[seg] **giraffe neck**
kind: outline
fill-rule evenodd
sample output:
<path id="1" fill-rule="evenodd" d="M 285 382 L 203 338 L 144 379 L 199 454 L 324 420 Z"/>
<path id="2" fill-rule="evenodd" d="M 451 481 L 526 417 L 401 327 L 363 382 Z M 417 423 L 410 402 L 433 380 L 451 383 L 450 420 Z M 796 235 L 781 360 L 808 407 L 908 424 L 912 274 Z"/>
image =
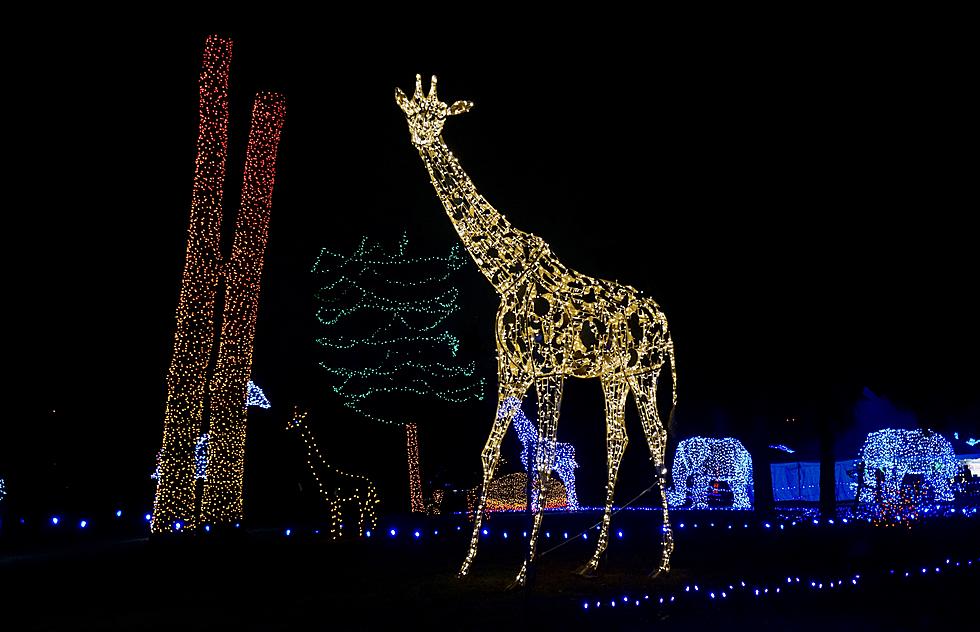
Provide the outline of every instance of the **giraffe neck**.
<path id="1" fill-rule="evenodd" d="M 430 176 L 431 181 L 464 246 L 483 275 L 491 282 L 498 294 L 503 294 L 523 278 L 547 249 L 547 245 L 538 237 L 513 228 L 505 217 L 481 196 L 448 147 L 440 136 L 437 142 L 417 148 Z"/>

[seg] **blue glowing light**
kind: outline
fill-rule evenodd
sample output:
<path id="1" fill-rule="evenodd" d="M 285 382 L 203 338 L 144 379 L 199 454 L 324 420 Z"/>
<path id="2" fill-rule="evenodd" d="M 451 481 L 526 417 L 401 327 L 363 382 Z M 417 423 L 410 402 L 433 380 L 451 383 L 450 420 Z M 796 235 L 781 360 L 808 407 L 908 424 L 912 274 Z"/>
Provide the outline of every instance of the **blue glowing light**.
<path id="1" fill-rule="evenodd" d="M 914 501 L 913 512 L 924 511 L 926 502 L 946 502 L 954 500 L 953 481 L 958 472 L 958 463 L 951 443 L 941 435 L 930 430 L 908 430 L 884 429 L 868 434 L 861 451 L 860 462 L 863 462 L 863 477 L 858 500 L 880 516 L 890 519 L 903 519 L 909 516 L 892 515 L 892 508 L 902 507 L 905 503 L 902 497 L 908 495 L 907 475 L 922 476 L 922 487 Z"/>
<path id="2" fill-rule="evenodd" d="M 751 497 L 753 490 L 753 473 L 751 456 L 739 440 L 732 438 L 720 438 L 691 437 L 680 442 L 675 453 L 672 472 L 673 485 L 667 492 L 670 504 L 675 507 L 685 505 L 689 494 L 692 501 L 691 509 L 707 509 L 709 491 L 713 483 L 727 482 L 733 494 L 733 509 L 752 509 Z"/>
<path id="3" fill-rule="evenodd" d="M 285 534 L 287 537 L 291 535 L 291 529 L 286 529 L 285 532 Z"/>
<path id="4" fill-rule="evenodd" d="M 210 532 L 211 528 L 211 526 L 209 525 L 204 525 L 204 528 L 205 532 Z"/>
<path id="5" fill-rule="evenodd" d="M 796 451 L 782 444 L 778 444 L 774 445 L 769 445 L 769 448 L 779 450 L 791 454 L 795 453 Z"/>
<path id="6" fill-rule="evenodd" d="M 421 534 L 419 530 L 418 532 L 417 529 L 414 533 L 414 537 L 416 538 L 420 538 Z"/>
<path id="7" fill-rule="evenodd" d="M 152 516 L 150 515 L 152 514 L 148 513 L 144 515 L 144 520 L 147 522 L 151 521 Z"/>
<path id="8" fill-rule="evenodd" d="M 373 535 L 372 534 L 371 530 L 366 530 L 365 532 L 365 536 L 369 538 Z"/>
<path id="9" fill-rule="evenodd" d="M 118 518 L 122 516 L 122 510 L 118 510 L 115 512 L 115 516 Z"/>
<path id="10" fill-rule="evenodd" d="M 180 521 L 178 521 L 174 523 L 174 530 L 179 531 L 182 529 L 183 525 Z"/>
<path id="11" fill-rule="evenodd" d="M 391 537 L 397 536 L 396 535 L 397 532 L 396 529 L 390 529 L 389 533 Z"/>
<path id="12" fill-rule="evenodd" d="M 271 407 L 269 402 L 261 388 L 260 388 L 249 379 L 247 387 L 246 407 L 251 406 L 267 409 Z"/>
<path id="13" fill-rule="evenodd" d="M 79 527 L 83 529 L 87 527 L 88 524 L 86 520 L 80 520 Z"/>
<path id="14" fill-rule="evenodd" d="M 513 425 L 518 434 L 522 447 L 520 458 L 525 471 L 530 475 L 530 456 L 536 445 L 538 438 L 538 433 L 533 423 L 525 415 L 521 409 L 521 400 L 512 397 L 504 400 L 498 412 L 498 418 L 508 415 L 513 411 Z M 577 511 L 579 506 L 575 484 L 575 477 L 574 470 L 579 467 L 575 459 L 575 449 L 570 443 L 556 442 L 554 446 L 554 454 L 551 469 L 557 473 L 566 490 L 566 505 L 568 510 Z M 536 511 L 538 505 L 537 490 L 532 490 L 532 510 Z"/>
<path id="15" fill-rule="evenodd" d="M 55 516 L 54 515 L 51 519 L 52 524 L 54 525 L 58 525 L 60 520 L 59 517 Z"/>

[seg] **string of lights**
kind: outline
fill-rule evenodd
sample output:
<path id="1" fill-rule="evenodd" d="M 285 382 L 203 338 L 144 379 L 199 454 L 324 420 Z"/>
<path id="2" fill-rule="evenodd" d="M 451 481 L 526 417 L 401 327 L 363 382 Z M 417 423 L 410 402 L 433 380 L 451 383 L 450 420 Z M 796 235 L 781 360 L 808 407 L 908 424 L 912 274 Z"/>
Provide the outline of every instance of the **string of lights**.
<path id="1" fill-rule="evenodd" d="M 0 478 L 0 501 L 4 501 L 3 500 L 7 494 L 5 480 L 2 478 Z"/>
<path id="2" fill-rule="evenodd" d="M 538 448 L 535 452 L 536 488 L 545 499 L 552 465 L 563 381 L 566 377 L 601 378 L 606 402 L 607 476 L 606 510 L 596 551 L 582 572 L 595 572 L 606 545 L 615 485 L 626 440 L 624 413 L 627 393 L 632 389 L 657 473 L 664 476 L 666 430 L 656 405 L 656 387 L 659 374 L 669 359 L 673 381 L 673 400 L 676 404 L 676 366 L 666 318 L 657 303 L 624 284 L 587 277 L 563 265 L 541 238 L 513 228 L 507 219 L 482 197 L 440 135 L 447 118 L 467 112 L 474 106 L 471 101 L 456 101 L 450 106 L 438 99 L 434 76 L 427 96 L 423 90 L 421 76 L 417 75 L 415 93 L 411 99 L 396 88 L 396 102 L 406 116 L 411 139 L 421 158 L 435 190 L 469 255 L 500 296 L 496 325 L 498 372 L 498 408 L 482 457 L 483 475 L 470 545 L 458 576 L 466 576 L 476 555 L 487 492 L 499 461 L 500 446 L 514 415 L 501 413 L 501 404 L 511 398 L 522 399 L 533 383 L 538 395 Z M 667 572 L 673 547 L 666 496 L 660 484 L 664 521 L 661 572 Z M 542 507 L 537 508 L 527 558 L 515 581 L 523 585 L 528 565 L 533 562 L 543 514 Z"/>
<path id="3" fill-rule="evenodd" d="M 261 92 L 255 96 L 245 160 L 241 204 L 236 223 L 231 256 L 224 268 L 225 293 L 219 347 L 211 385 L 208 474 L 205 480 L 201 510 L 203 520 L 213 524 L 230 524 L 243 519 L 243 488 L 247 408 L 240 403 L 247 398 L 263 265 L 268 233 L 279 141 L 286 111 L 285 97 L 279 93 Z"/>
<path id="4" fill-rule="evenodd" d="M 475 376 L 475 363 L 458 363 L 459 339 L 448 328 L 450 318 L 460 310 L 458 289 L 444 286 L 465 262 L 456 246 L 444 257 L 411 257 L 406 254 L 408 239 L 404 235 L 393 253 L 385 253 L 380 246 L 363 238 L 352 254 L 345 255 L 322 249 L 312 269 L 321 286 L 314 296 L 319 303 L 316 316 L 325 333 L 316 341 L 331 354 L 321 365 L 330 377 L 332 389 L 343 405 L 365 418 L 386 424 L 405 425 L 411 421 L 404 416 L 391 413 L 382 405 L 387 396 L 400 395 L 458 403 L 484 398 L 485 381 Z"/>
<path id="5" fill-rule="evenodd" d="M 228 90 L 232 41 L 211 35 L 206 41 L 199 87 L 199 132 L 186 261 L 178 306 L 174 352 L 168 377 L 168 397 L 164 423 L 164 438 L 151 528 L 154 532 L 191 531 L 197 526 L 194 447 L 203 424 L 206 379 L 214 341 L 215 303 L 220 278 L 224 278 L 225 292 L 222 322 L 214 372 L 210 383 L 209 452 L 201 509 L 204 522 L 229 523 L 242 518 L 242 479 L 244 468 L 244 445 L 247 383 L 251 368 L 254 331 L 279 139 L 285 114 L 285 99 L 281 94 L 262 92 L 255 95 L 243 175 L 242 196 L 230 258 L 223 262 L 220 252 L 222 216 L 221 210 L 228 149 Z"/>
<path id="6" fill-rule="evenodd" d="M 329 534 L 331 538 L 338 538 L 344 535 L 345 520 L 350 524 L 351 514 L 356 514 L 358 536 L 368 535 L 376 527 L 377 519 L 376 507 L 380 503 L 376 487 L 372 481 L 364 476 L 348 473 L 326 463 L 306 422 L 309 411 L 304 411 L 296 407 L 292 418 L 287 424 L 287 430 L 298 430 L 303 440 L 306 451 L 307 464 L 317 484 L 318 490 L 329 508 L 330 522 Z"/>
<path id="7" fill-rule="evenodd" d="M 575 484 L 575 477 L 574 470 L 579 467 L 575 459 L 574 447 L 568 443 L 558 442 L 554 448 L 554 460 L 550 468 L 558 474 L 566 500 L 561 506 L 571 511 L 577 511 L 579 506 Z M 501 405 L 505 409 L 504 414 L 513 414 L 513 424 L 522 446 L 520 458 L 525 471 L 530 473 L 531 459 L 529 458 L 536 445 L 538 434 L 534 424 L 525 415 L 521 409 L 521 402 L 515 398 L 509 398 Z M 538 490 L 532 487 L 532 511 L 536 511 L 538 504 Z M 492 499 L 488 499 L 488 512 L 493 510 L 489 508 L 493 503 Z M 556 507 L 555 503 L 548 502 L 546 508 Z M 522 493 L 522 497 L 526 500 L 526 493 Z"/>
<path id="8" fill-rule="evenodd" d="M 256 385 L 253 381 L 249 380 L 247 386 L 247 392 L 246 407 L 252 406 L 267 409 L 271 408 L 271 405 L 261 388 Z"/>
<path id="9" fill-rule="evenodd" d="M 722 603 L 744 597 L 759 600 L 773 599 L 793 592 L 808 591 L 812 594 L 832 594 L 847 590 L 855 590 L 868 583 L 870 572 L 859 573 L 815 574 L 803 573 L 789 575 L 764 582 L 748 581 L 741 579 L 703 584 L 699 583 L 689 583 L 683 588 L 651 595 L 647 593 L 587 600 L 580 603 L 583 611 L 614 611 L 618 608 L 656 607 L 663 608 L 702 602 L 713 603 Z M 876 581 L 896 580 L 905 581 L 920 579 L 945 573 L 972 572 L 979 566 L 980 558 L 955 558 L 951 556 L 931 565 L 902 571 L 892 568 L 886 571 L 879 569 L 873 574 Z"/>
<path id="10" fill-rule="evenodd" d="M 414 423 L 405 424 L 407 449 L 406 447 L 409 478 L 411 513 L 419 513 L 423 512 L 425 508 L 423 500 L 420 466 L 418 437 L 417 432 L 417 425 Z"/>
<path id="11" fill-rule="evenodd" d="M 708 494 L 713 482 L 728 482 L 733 495 L 733 509 L 752 509 L 753 473 L 751 456 L 740 441 L 734 438 L 720 438 L 692 437 L 679 442 L 675 453 L 672 472 L 673 487 L 667 492 L 672 506 L 678 506 L 686 503 L 689 495 L 694 509 L 704 509 L 708 507 Z"/>
<path id="12" fill-rule="evenodd" d="M 233 41 L 212 35 L 206 39 L 199 83 L 199 132 L 186 256 L 177 310 L 174 349 L 167 380 L 168 391 L 164 417 L 164 432 L 151 528 L 155 532 L 169 531 L 176 524 L 193 525 L 195 521 L 195 447 L 202 426 L 209 360 L 211 356 L 215 324 L 215 302 L 221 267 L 220 232 L 228 137 L 228 87 Z"/>
<path id="13" fill-rule="evenodd" d="M 486 492 L 486 497 L 483 511 L 487 513 L 513 511 L 511 512 L 527 512 L 527 502 L 528 475 L 522 472 L 517 472 L 500 476 L 492 480 Z M 546 501 L 544 509 L 551 510 L 568 510 L 567 492 L 563 484 L 559 481 L 554 481 L 547 489 Z M 474 515 L 479 500 L 480 488 L 475 488 L 467 494 L 467 505 L 469 514 Z"/>
<path id="14" fill-rule="evenodd" d="M 861 451 L 858 468 L 862 471 L 857 500 L 881 525 L 907 524 L 918 519 L 930 502 L 950 502 L 954 500 L 953 481 L 960 470 L 952 446 L 943 436 L 930 430 L 913 430 L 883 429 L 868 434 Z"/>

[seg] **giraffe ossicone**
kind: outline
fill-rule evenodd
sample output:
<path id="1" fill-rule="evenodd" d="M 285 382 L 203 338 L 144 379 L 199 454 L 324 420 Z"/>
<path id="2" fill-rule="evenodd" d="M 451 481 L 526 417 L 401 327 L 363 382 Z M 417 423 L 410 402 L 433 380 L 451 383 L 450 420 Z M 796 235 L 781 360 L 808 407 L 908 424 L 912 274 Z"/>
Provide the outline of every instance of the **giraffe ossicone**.
<path id="1" fill-rule="evenodd" d="M 672 405 L 676 405 L 676 369 L 673 344 L 664 313 L 657 304 L 630 286 L 586 276 L 563 265 L 540 237 L 516 229 L 478 191 L 440 135 L 447 117 L 469 111 L 473 102 L 457 101 L 451 107 L 438 99 L 434 76 L 428 96 L 423 91 L 419 74 L 412 99 L 396 88 L 396 102 L 406 117 L 412 141 L 422 159 L 437 194 L 469 255 L 501 297 L 495 323 L 498 367 L 498 411 L 482 454 L 483 478 L 469 549 L 458 576 L 466 576 L 476 555 L 487 488 L 498 464 L 501 443 L 517 409 L 503 404 L 513 397 L 520 401 L 533 384 L 537 393 L 539 426 L 534 460 L 538 493 L 544 498 L 553 462 L 563 382 L 566 377 L 601 379 L 606 406 L 607 478 L 605 510 L 595 552 L 581 572 L 593 574 L 607 545 L 614 489 L 622 456 L 627 443 L 623 413 L 628 393 L 633 392 L 656 471 L 661 472 L 665 464 L 666 430 L 657 407 L 657 381 L 664 364 L 670 363 L 673 390 Z M 661 483 L 663 515 L 663 554 L 658 572 L 668 572 L 673 545 L 666 497 Z M 540 506 L 535 513 L 527 558 L 514 583 L 524 584 L 528 566 L 534 559 L 543 515 Z"/>

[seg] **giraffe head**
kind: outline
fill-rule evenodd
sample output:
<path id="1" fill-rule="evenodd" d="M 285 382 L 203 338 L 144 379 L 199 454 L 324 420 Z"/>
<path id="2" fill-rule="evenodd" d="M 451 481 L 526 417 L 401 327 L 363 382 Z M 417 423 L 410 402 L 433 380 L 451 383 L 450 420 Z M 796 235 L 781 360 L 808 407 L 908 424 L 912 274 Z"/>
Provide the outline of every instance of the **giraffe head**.
<path id="1" fill-rule="evenodd" d="M 416 74 L 416 88 L 414 96 L 410 100 L 401 89 L 396 88 L 395 101 L 405 113 L 414 146 L 424 146 L 433 143 L 440 135 L 447 116 L 465 113 L 473 107 L 473 101 L 456 101 L 450 106 L 438 100 L 437 93 L 437 77 L 432 75 L 430 90 L 427 96 L 423 93 L 421 76 Z"/>
<path id="2" fill-rule="evenodd" d="M 292 418 L 288 420 L 286 426 L 287 430 L 298 429 L 304 425 L 309 411 L 301 408 L 299 406 L 295 406 Z"/>

